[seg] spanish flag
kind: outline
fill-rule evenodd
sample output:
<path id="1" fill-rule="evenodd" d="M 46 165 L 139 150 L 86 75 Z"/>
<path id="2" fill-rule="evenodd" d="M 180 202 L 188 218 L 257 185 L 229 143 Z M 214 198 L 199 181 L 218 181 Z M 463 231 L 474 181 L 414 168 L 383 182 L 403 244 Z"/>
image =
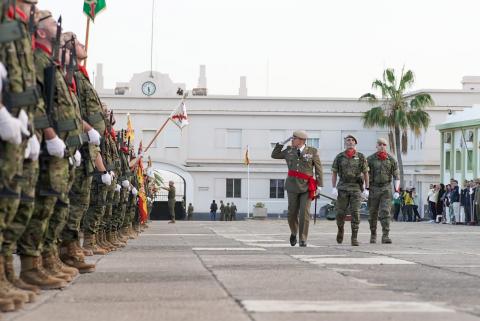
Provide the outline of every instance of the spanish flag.
<path id="1" fill-rule="evenodd" d="M 130 143 L 131 146 L 133 146 L 134 136 L 134 130 L 132 124 L 131 118 L 129 112 L 127 115 L 127 128 L 125 136 L 125 140 Z"/>
<path id="2" fill-rule="evenodd" d="M 249 165 L 250 164 L 249 153 L 249 147 L 247 146 L 244 157 L 244 161 L 243 159 L 245 165 Z"/>

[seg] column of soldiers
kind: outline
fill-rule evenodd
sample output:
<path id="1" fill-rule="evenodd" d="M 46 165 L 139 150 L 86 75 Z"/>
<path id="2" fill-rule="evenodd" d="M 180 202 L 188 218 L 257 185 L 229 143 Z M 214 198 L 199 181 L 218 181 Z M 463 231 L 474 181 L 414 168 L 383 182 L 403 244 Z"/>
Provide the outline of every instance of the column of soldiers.
<path id="1" fill-rule="evenodd" d="M 95 271 L 95 264 L 86 261 L 84 257 L 96 254 L 102 255 L 125 246 L 128 239 L 135 238 L 140 230 L 138 223 L 137 196 L 138 183 L 134 172 L 136 163 L 130 144 L 123 139 L 123 132 L 115 133 L 113 114 L 101 102 L 82 63 L 88 57 L 85 49 L 72 32 L 62 33 L 60 20 L 56 21 L 50 12 L 36 9 L 38 0 L 2 0 L 0 4 L 0 88 L 2 92 L 0 109 L 0 312 L 19 310 L 25 303 L 33 302 L 41 290 L 60 289 L 66 286 L 76 275 Z M 21 267 L 19 277 L 14 269 L 13 253 L 20 255 Z M 81 246 L 81 232 L 85 235 Z"/>

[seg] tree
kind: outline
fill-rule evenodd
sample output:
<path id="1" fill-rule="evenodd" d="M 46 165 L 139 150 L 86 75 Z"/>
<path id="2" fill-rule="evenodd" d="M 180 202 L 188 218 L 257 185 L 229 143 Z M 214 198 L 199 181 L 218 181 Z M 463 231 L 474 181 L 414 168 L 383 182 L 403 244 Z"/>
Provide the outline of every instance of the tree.
<path id="1" fill-rule="evenodd" d="M 377 126 L 381 128 L 388 128 L 389 132 L 389 137 L 390 149 L 397 157 L 400 174 L 401 187 L 404 187 L 404 173 L 402 157 L 402 153 L 406 155 L 408 148 L 408 138 L 407 134 L 409 129 L 418 137 L 422 131 L 426 131 L 430 123 L 430 115 L 424 110 L 426 106 L 430 106 L 434 105 L 434 101 L 430 95 L 426 93 L 421 93 L 413 95 L 406 95 L 405 91 L 413 86 L 414 82 L 414 73 L 410 70 L 404 72 L 403 68 L 399 78 L 396 77 L 394 69 L 386 69 L 383 73 L 382 80 L 376 79 L 372 84 L 372 88 L 381 91 L 382 98 L 378 99 L 373 93 L 367 93 L 361 96 L 359 100 L 365 100 L 377 106 L 364 113 L 362 117 L 364 126 L 369 128 Z"/>

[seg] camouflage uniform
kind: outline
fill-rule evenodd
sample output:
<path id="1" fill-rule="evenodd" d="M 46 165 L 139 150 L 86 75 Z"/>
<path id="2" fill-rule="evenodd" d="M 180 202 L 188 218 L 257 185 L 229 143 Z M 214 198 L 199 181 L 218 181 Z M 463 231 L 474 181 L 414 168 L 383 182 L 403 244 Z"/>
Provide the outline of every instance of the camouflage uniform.
<path id="1" fill-rule="evenodd" d="M 59 210 L 52 222 L 60 222 L 68 209 L 68 193 L 74 176 L 73 171 L 72 160 L 68 158 L 61 159 L 43 154 L 41 158 L 41 171 L 37 187 L 36 203 L 31 222 L 18 244 L 18 253 L 29 256 L 39 256 L 43 248 L 52 249 L 53 245 L 52 233 L 58 227 L 49 222 L 54 212 L 54 208 Z M 56 93 L 51 117 L 56 124 L 56 129 L 60 138 L 65 141 L 70 158 L 81 145 L 85 137 L 81 135 L 83 126 L 78 111 L 63 77 L 61 70 L 56 68 L 55 73 Z M 41 87 L 45 88 L 44 70 L 52 63 L 50 55 L 43 50 L 35 49 L 35 62 L 37 74 L 37 81 Z M 47 227 L 50 234 L 49 243 L 44 244 L 47 237 Z"/>
<path id="2" fill-rule="evenodd" d="M 363 179 L 362 174 L 368 173 L 368 166 L 365 156 L 361 153 L 356 151 L 352 158 L 348 158 L 344 152 L 337 155 L 334 160 L 332 167 L 332 172 L 339 174 L 339 181 L 337 185 L 338 195 L 336 204 L 337 214 L 336 218 L 338 228 L 342 233 L 342 241 L 345 218 L 347 211 L 350 211 L 351 217 L 352 241 L 357 238 L 360 220 L 360 216 L 359 212 L 361 204 L 363 187 Z M 342 242 L 337 239 L 340 243 Z"/>
<path id="3" fill-rule="evenodd" d="M 392 185 L 392 176 L 395 180 L 399 180 L 399 174 L 397 162 L 390 154 L 385 160 L 379 159 L 376 153 L 369 156 L 367 159 L 369 170 L 369 186 L 370 186 L 368 202 L 369 216 L 369 221 L 372 238 L 370 243 L 375 243 L 376 237 L 377 220 L 380 219 L 383 234 L 382 239 L 383 243 L 388 237 L 390 226 L 391 197 Z"/>
<path id="4" fill-rule="evenodd" d="M 172 221 L 175 222 L 175 208 L 176 198 L 175 200 L 176 194 L 176 188 L 173 186 L 169 186 L 168 195 L 168 205 L 170 216 Z"/>
<path id="5" fill-rule="evenodd" d="M 285 187 L 288 194 L 288 221 L 291 232 L 291 238 L 299 234 L 300 244 L 307 242 L 309 225 L 311 198 L 309 194 L 309 180 L 292 176 L 290 172 L 297 172 L 311 177 L 315 176 L 315 188 L 318 186 L 323 186 L 323 174 L 322 165 L 319 156 L 318 149 L 304 145 L 303 151 L 291 146 L 289 146 L 283 150 L 284 145 L 278 143 L 272 152 L 271 157 L 275 159 L 285 159 L 289 170 L 289 175 L 286 180 Z M 290 243 L 295 246 L 295 243 Z"/>
<path id="6" fill-rule="evenodd" d="M 129 225 L 128 224 L 124 224 L 127 211 L 128 200 L 129 196 L 129 189 L 122 186 L 120 193 L 119 202 L 115 209 L 116 215 L 114 219 L 114 223 L 118 229 L 122 229 L 122 233 L 126 236 Z M 130 180 L 132 175 L 128 164 L 128 156 L 124 151 L 120 151 L 119 155 L 121 164 L 119 175 L 118 184 L 121 185 L 124 180 Z"/>

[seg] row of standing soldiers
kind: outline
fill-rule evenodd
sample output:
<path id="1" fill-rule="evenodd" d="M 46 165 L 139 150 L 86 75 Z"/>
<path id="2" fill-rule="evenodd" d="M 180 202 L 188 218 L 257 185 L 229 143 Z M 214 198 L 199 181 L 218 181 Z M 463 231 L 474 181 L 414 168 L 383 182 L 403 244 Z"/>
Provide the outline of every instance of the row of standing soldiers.
<path id="1" fill-rule="evenodd" d="M 0 312 L 17 310 L 25 303 L 32 302 L 41 290 L 64 288 L 76 275 L 95 271 L 95 264 L 86 262 L 85 257 L 95 254 L 103 255 L 126 245 L 126 241 L 138 234 L 137 179 L 132 173 L 135 165 L 128 141 L 123 141 L 123 135 L 113 129 L 114 119 L 100 100 L 82 63 L 88 57 L 85 49 L 72 32 L 61 33 L 61 17 L 57 22 L 50 12 L 36 9 L 38 0 L 0 0 L 0 70 L 2 91 L 0 109 Z M 21 267 L 19 277 L 14 269 L 13 253 L 20 255 Z M 83 247 L 80 242 L 81 232 L 84 238 Z"/>

